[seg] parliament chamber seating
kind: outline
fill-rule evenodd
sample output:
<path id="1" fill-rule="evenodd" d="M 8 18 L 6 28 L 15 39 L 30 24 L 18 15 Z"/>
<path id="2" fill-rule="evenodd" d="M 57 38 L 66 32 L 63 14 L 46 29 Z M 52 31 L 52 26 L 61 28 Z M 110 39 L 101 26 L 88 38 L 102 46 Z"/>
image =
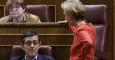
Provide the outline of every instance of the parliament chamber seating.
<path id="1" fill-rule="evenodd" d="M 96 38 L 97 36 L 96 41 L 96 48 L 95 53 L 96 51 L 95 56 L 96 56 L 95 59 L 96 57 L 98 58 L 94 60 L 110 60 L 110 54 L 105 52 L 104 49 L 105 42 L 106 38 L 105 40 L 106 36 L 106 29 L 107 27 L 106 18 L 107 20 L 106 16 L 106 12 L 107 6 L 105 5 L 85 5 L 85 10 L 86 8 L 85 14 L 85 18 L 88 22 L 92 22 L 94 25 L 96 29 Z"/>
<path id="2" fill-rule="evenodd" d="M 20 45 L 14 45 L 12 49 L 12 54 L 11 55 L 12 57 L 17 56 L 21 56 L 25 54 L 25 53 Z M 52 48 L 49 46 L 40 46 L 39 51 L 38 49 L 38 54 L 43 55 L 47 55 L 51 56 L 52 52 Z"/>
<path id="3" fill-rule="evenodd" d="M 72 43 L 73 37 L 73 35 L 67 24 L 61 24 L 54 22 L 42 22 L 44 23 L 37 24 L 29 23 L 13 24 L 9 23 L 5 24 L 0 24 L 0 45 L 9 45 L 13 46 L 16 45 L 20 45 L 20 39 L 21 33 L 22 33 L 29 30 L 36 31 L 39 35 L 42 42 L 42 45 L 48 45 L 52 47 L 52 53 L 51 55 L 57 60 L 68 60 L 69 58 L 69 50 Z M 111 60 L 111 56 L 112 56 L 111 54 L 105 51 L 104 50 L 105 39 L 106 33 L 106 5 L 85 5 L 85 9 L 86 9 L 85 13 L 86 17 L 85 17 L 88 22 L 92 22 L 95 25 L 97 34 L 96 37 L 97 35 L 95 55 L 97 58 L 96 60 Z M 27 9 L 29 8 L 28 6 Z"/>
<path id="4" fill-rule="evenodd" d="M 28 12 L 36 15 L 39 16 L 42 22 L 49 22 L 50 20 L 50 15 L 49 6 L 47 5 L 27 5 L 26 8 L 27 13 Z"/>
<path id="5" fill-rule="evenodd" d="M 92 22 L 94 25 L 96 29 L 96 37 L 97 35 L 96 44 L 96 48 L 97 48 L 102 51 L 103 51 L 104 42 L 105 38 L 106 30 L 106 7 L 107 9 L 106 5 L 86 5 L 86 14 L 85 12 L 86 18 L 85 18 L 88 22 Z"/>

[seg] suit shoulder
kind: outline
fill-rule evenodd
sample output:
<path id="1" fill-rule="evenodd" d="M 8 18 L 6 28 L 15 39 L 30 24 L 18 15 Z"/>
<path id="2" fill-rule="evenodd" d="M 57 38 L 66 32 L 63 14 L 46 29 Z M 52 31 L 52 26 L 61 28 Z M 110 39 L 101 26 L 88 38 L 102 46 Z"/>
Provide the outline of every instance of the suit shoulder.
<path id="1" fill-rule="evenodd" d="M 52 57 L 47 55 L 39 55 L 38 60 L 40 59 L 41 60 L 56 60 Z"/>
<path id="2" fill-rule="evenodd" d="M 24 59 L 24 56 L 17 56 L 15 57 L 11 57 L 10 60 L 20 60 Z"/>

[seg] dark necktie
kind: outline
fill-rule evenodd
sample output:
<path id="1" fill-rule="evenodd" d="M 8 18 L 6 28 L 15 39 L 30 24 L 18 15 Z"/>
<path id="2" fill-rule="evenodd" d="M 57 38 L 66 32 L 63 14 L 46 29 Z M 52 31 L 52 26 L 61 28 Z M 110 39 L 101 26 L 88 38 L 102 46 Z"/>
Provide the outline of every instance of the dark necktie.
<path id="1" fill-rule="evenodd" d="M 35 56 L 34 58 L 33 56 L 32 60 L 36 60 Z"/>

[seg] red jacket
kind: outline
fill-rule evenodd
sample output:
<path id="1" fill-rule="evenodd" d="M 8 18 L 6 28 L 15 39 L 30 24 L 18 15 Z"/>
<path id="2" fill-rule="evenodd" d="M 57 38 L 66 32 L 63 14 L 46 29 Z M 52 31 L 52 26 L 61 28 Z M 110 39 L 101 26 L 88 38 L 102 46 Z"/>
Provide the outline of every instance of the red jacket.
<path id="1" fill-rule="evenodd" d="M 96 33 L 95 28 L 91 25 L 93 24 L 89 24 L 87 23 L 79 27 L 75 26 L 71 26 L 72 32 L 73 30 L 74 38 L 73 43 L 70 49 L 70 60 L 94 60 L 94 53 L 95 49 L 96 37 Z"/>

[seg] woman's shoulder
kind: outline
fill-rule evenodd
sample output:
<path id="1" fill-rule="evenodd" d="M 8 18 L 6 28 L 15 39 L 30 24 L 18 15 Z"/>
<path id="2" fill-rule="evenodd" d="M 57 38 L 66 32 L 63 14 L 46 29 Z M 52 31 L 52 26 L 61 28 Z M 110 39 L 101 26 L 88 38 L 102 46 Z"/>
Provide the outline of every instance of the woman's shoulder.
<path id="1" fill-rule="evenodd" d="M 1 23 L 6 22 L 10 19 L 10 16 L 5 16 L 0 18 L 0 23 L 3 22 Z"/>
<path id="2" fill-rule="evenodd" d="M 27 17 L 31 19 L 32 22 L 41 22 L 40 17 L 36 15 L 30 13 L 26 13 Z"/>

